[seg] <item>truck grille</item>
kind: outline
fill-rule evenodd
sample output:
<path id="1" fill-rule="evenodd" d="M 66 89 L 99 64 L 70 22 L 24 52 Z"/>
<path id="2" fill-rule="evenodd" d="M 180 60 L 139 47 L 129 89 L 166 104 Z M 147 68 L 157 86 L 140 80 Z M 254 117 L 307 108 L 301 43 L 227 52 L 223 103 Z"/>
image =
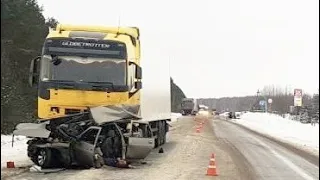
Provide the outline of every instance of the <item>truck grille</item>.
<path id="1" fill-rule="evenodd" d="M 82 112 L 80 109 L 65 109 L 65 114 L 76 114 Z M 84 112 L 87 112 L 87 110 L 84 110 Z"/>

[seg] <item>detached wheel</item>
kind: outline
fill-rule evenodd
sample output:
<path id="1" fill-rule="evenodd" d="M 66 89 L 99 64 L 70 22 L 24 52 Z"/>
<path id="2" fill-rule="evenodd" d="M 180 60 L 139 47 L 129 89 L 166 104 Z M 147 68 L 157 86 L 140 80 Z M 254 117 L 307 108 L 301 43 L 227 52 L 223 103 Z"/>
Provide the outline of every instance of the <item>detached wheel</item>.
<path id="1" fill-rule="evenodd" d="M 49 168 L 51 166 L 52 158 L 52 150 L 48 148 L 42 148 L 38 150 L 37 157 L 37 162 L 36 164 L 41 167 L 44 168 Z"/>

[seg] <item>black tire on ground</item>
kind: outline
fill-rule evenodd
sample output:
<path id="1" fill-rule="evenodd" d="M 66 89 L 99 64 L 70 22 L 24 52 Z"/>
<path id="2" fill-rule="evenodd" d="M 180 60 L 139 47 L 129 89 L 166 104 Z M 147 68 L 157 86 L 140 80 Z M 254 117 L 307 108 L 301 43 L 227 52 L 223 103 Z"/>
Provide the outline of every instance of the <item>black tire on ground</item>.
<path id="1" fill-rule="evenodd" d="M 36 165 L 40 166 L 42 168 L 51 168 L 49 167 L 53 166 L 52 159 L 52 150 L 49 148 L 39 148 L 37 152 L 37 156 Z"/>

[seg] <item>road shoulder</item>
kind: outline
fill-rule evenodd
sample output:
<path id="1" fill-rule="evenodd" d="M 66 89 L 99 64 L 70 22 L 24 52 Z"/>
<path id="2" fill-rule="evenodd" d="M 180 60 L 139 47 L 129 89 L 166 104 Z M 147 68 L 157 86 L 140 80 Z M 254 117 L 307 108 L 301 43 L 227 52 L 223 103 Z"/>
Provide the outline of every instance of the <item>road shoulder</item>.
<path id="1" fill-rule="evenodd" d="M 237 174 L 239 174 L 239 179 L 248 180 L 252 180 L 256 179 L 257 176 L 254 171 L 252 166 L 241 152 L 230 142 L 227 139 L 221 138 L 216 135 L 214 130 L 215 124 L 216 121 L 220 121 L 219 119 L 214 118 L 210 120 L 211 124 L 212 132 L 213 132 L 217 147 L 218 146 L 223 151 L 229 155 L 232 160 L 233 165 L 235 166 L 238 172 Z"/>
<path id="2" fill-rule="evenodd" d="M 247 127 L 237 123 L 235 123 L 231 121 L 226 120 L 226 122 L 231 123 L 238 126 L 239 127 L 256 135 L 260 137 L 265 138 L 273 142 L 298 155 L 302 157 L 309 162 L 319 167 L 319 155 L 314 154 L 303 149 L 286 142 L 280 140 L 274 137 L 258 132 L 251 129 Z"/>

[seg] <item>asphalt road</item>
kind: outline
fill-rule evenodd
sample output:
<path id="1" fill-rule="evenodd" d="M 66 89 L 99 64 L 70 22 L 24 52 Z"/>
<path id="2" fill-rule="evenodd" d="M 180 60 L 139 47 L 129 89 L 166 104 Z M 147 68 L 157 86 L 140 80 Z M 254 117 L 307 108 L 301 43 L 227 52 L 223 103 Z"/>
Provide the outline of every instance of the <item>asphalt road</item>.
<path id="1" fill-rule="evenodd" d="M 225 120 L 213 120 L 214 132 L 216 137 L 220 139 L 226 143 L 232 144 L 248 161 L 252 167 L 256 175 L 254 179 L 287 180 L 304 180 L 319 179 L 319 167 L 317 164 L 309 162 L 303 155 L 299 155 L 293 152 L 289 149 L 280 145 L 276 142 L 264 137 L 262 137 L 243 128 L 236 124 L 234 124 Z"/>
<path id="2" fill-rule="evenodd" d="M 164 153 L 158 153 L 158 149 L 154 149 L 151 153 L 145 160 L 146 164 L 136 164 L 135 169 L 120 169 L 109 167 L 104 167 L 100 169 L 78 170 L 67 170 L 59 172 L 46 174 L 34 172 L 27 172 L 4 179 L 31 180 L 49 180 L 53 179 L 74 180 L 79 179 L 98 180 L 118 180 L 122 179 L 139 180 L 200 180 L 204 179 L 227 180 L 242 180 L 269 179 L 273 180 L 282 179 L 288 179 L 292 180 L 299 179 L 319 179 L 319 169 L 318 165 L 311 163 L 299 155 L 266 138 L 260 136 L 237 125 L 224 120 L 209 119 L 202 117 L 195 118 L 191 117 L 184 117 L 173 123 L 172 127 L 168 135 L 168 142 L 162 146 Z M 209 159 L 214 152 L 218 176 L 206 176 L 206 172 L 209 164 Z M 198 133 L 195 128 L 200 127 L 199 122 L 204 122 Z"/>

